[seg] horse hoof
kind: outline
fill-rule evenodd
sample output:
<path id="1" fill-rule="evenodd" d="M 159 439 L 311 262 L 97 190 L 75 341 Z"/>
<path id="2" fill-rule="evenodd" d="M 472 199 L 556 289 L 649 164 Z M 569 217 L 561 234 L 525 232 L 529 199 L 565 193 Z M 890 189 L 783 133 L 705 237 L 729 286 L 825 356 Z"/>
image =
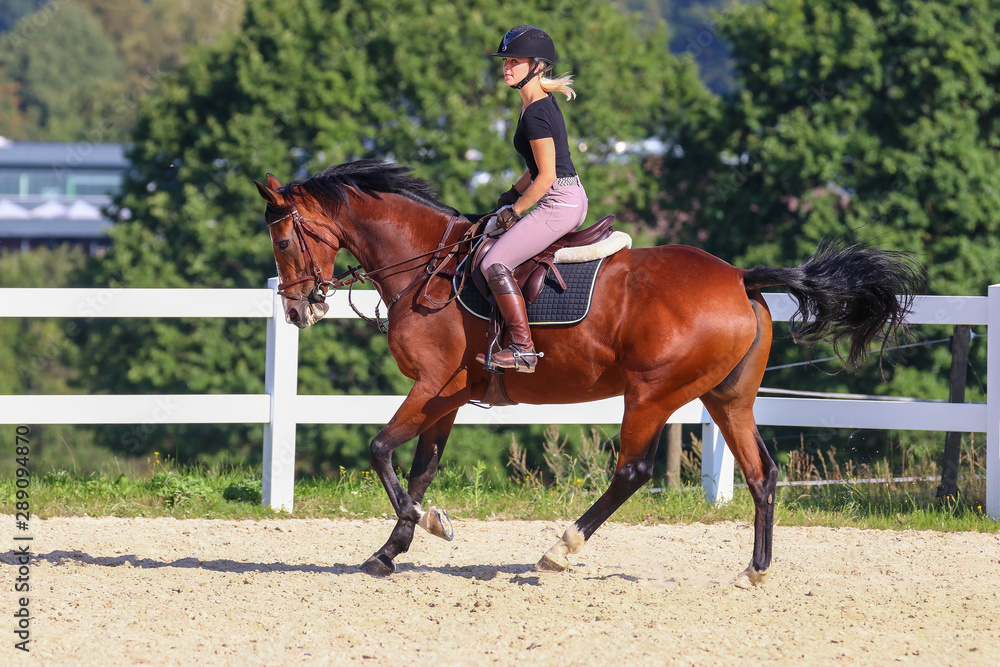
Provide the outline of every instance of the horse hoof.
<path id="1" fill-rule="evenodd" d="M 395 570 L 395 565 L 393 561 L 384 555 L 375 554 L 362 564 L 358 566 L 358 570 L 375 577 L 386 577 L 392 575 Z"/>
<path id="2" fill-rule="evenodd" d="M 758 585 L 762 585 L 766 583 L 770 575 L 769 570 L 761 571 L 757 571 L 751 566 L 738 575 L 734 583 L 738 587 L 744 589 L 748 589 Z"/>
<path id="3" fill-rule="evenodd" d="M 547 553 L 536 563 L 534 568 L 536 572 L 561 572 L 567 569 L 570 564 L 568 560 L 565 556 L 559 556 Z"/>
<path id="4" fill-rule="evenodd" d="M 452 523 L 446 511 L 435 507 L 432 507 L 422 515 L 418 521 L 419 525 L 431 534 L 451 542 L 454 537 L 454 531 Z"/>

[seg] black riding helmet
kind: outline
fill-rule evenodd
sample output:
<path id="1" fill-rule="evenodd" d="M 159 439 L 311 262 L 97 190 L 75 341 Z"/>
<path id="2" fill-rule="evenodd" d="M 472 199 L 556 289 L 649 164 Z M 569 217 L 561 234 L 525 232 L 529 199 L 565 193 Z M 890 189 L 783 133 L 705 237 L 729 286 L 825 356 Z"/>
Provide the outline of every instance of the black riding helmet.
<path id="1" fill-rule="evenodd" d="M 510 58 L 535 58 L 535 65 L 524 79 L 512 87 L 516 89 L 522 88 L 531 78 L 553 66 L 556 59 L 556 54 L 554 44 L 551 38 L 544 30 L 532 25 L 519 25 L 509 30 L 504 36 L 497 50 L 491 57 Z"/>

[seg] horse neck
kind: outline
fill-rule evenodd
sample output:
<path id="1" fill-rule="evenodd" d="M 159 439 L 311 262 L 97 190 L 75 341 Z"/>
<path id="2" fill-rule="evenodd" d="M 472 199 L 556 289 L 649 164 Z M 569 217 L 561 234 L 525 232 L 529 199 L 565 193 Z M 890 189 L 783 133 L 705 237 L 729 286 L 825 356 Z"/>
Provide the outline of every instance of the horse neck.
<path id="1" fill-rule="evenodd" d="M 368 197 L 351 203 L 349 220 L 353 229 L 345 229 L 341 239 L 344 248 L 351 252 L 365 270 L 370 272 L 403 262 L 400 267 L 376 275 L 378 282 L 388 291 L 398 290 L 414 279 L 414 271 L 423 270 L 430 256 L 416 257 L 435 251 L 446 231 L 451 216 L 398 195 L 382 195 L 380 200 Z M 406 262 L 412 258 L 418 258 L 411 262 Z"/>

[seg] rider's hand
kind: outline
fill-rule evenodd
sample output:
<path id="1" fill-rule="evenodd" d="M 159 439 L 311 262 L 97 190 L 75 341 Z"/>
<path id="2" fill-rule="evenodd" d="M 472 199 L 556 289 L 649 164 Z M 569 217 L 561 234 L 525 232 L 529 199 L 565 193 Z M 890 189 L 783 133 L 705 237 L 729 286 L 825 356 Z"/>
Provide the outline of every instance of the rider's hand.
<path id="1" fill-rule="evenodd" d="M 505 206 L 513 205 L 520 197 L 521 195 L 513 185 L 508 191 L 504 193 L 498 198 L 496 208 L 501 208 Z"/>
<path id="2" fill-rule="evenodd" d="M 521 218 L 513 210 L 512 206 L 508 205 L 500 209 L 497 213 L 497 222 L 504 230 L 508 230 Z"/>

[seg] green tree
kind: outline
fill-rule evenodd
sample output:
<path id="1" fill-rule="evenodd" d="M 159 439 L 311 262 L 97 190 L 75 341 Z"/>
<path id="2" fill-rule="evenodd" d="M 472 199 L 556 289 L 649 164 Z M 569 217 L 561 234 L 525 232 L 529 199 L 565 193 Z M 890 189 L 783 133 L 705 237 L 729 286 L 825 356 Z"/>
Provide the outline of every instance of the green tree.
<path id="1" fill-rule="evenodd" d="M 31 138 L 36 139 L 75 141 L 85 139 L 89 131 L 104 124 L 103 120 L 112 112 L 112 102 L 120 93 L 121 62 L 105 37 L 100 25 L 90 13 L 72 2 L 54 3 L 20 19 L 11 31 L 0 37 L 0 66 L 5 78 L 18 84 L 21 112 L 35 129 L 31 130 Z"/>
<path id="2" fill-rule="evenodd" d="M 997 139 L 1000 119 L 1000 48 L 997 44 L 1000 8 L 985 0 L 956 3 L 934 0 L 889 1 L 771 0 L 759 5 L 736 5 L 721 18 L 720 35 L 732 44 L 740 93 L 726 104 L 716 132 L 705 131 L 712 149 L 691 169 L 709 177 L 698 180 L 699 219 L 705 247 L 738 265 L 799 263 L 826 237 L 912 252 L 927 269 L 928 293 L 980 295 L 995 278 L 1000 261 L 1000 220 L 994 215 L 1000 200 L 995 175 L 1000 167 Z M 796 369 L 765 375 L 765 384 L 855 391 L 941 398 L 947 395 L 948 352 L 944 343 L 924 350 L 908 350 L 898 356 L 899 366 L 887 368 L 889 383 L 882 383 L 876 371 L 829 380 L 819 369 Z M 828 355 L 822 346 L 811 352 L 780 342 L 772 356 L 772 365 Z M 929 328 L 916 332 L 920 339 L 946 339 L 951 331 Z M 973 345 L 973 368 L 984 369 L 985 348 Z M 679 165 L 671 177 L 684 173 Z"/>
<path id="3" fill-rule="evenodd" d="M 723 146 L 729 164 L 719 164 L 712 206 L 712 246 L 734 257 L 755 261 L 800 258 L 824 236 L 835 235 L 917 253 L 928 269 L 930 291 L 945 294 L 981 294 L 1000 258 L 999 221 L 993 213 L 1000 201 L 994 178 L 1000 164 L 997 135 L 1000 118 L 1000 48 L 997 44 L 1000 9 L 985 0 L 957 4 L 932 0 L 897 2 L 875 0 L 863 2 L 774 0 L 758 6 L 737 6 L 722 20 L 722 34 L 733 43 L 742 91 L 725 120 L 736 130 Z"/>
<path id="4" fill-rule="evenodd" d="M 123 62 L 125 82 L 132 96 L 143 96 L 149 86 L 167 73 L 174 71 L 185 61 L 187 51 L 193 47 L 210 43 L 239 27 L 245 7 L 245 0 L 218 0 L 208 3 L 197 0 L 74 0 L 96 17 L 109 41 Z"/>
<path id="5" fill-rule="evenodd" d="M 523 167 L 509 143 L 520 103 L 516 94 L 502 85 L 498 61 L 487 57 L 518 15 L 550 29 L 562 56 L 557 69 L 576 73 L 580 98 L 563 106 L 595 214 L 621 210 L 649 195 L 657 182 L 620 146 L 656 135 L 671 141 L 687 117 L 712 102 L 689 64 L 668 55 L 663 30 L 637 38 L 634 22 L 603 2 L 579 6 L 557 1 L 497 4 L 483 0 L 456 5 L 414 1 L 251 0 L 240 32 L 198 51 L 143 104 L 130 155 L 134 167 L 116 204 L 123 220 L 114 228 L 112 252 L 98 262 L 91 279 L 94 285 L 178 287 L 260 287 L 275 268 L 261 217 L 263 207 L 250 181 L 270 171 L 286 181 L 356 157 L 383 157 L 408 165 L 439 188 L 442 200 L 462 210 L 486 210 Z M 91 322 L 81 334 L 95 390 L 115 392 L 260 392 L 263 388 L 263 328 L 252 321 Z M 356 323 L 327 322 L 302 334 L 300 393 L 403 393 L 409 386 L 388 355 L 384 337 Z M 129 438 L 129 447 L 156 445 L 162 451 L 210 457 L 221 451 L 259 452 L 260 429 L 164 427 L 141 442 Z M 366 463 L 368 442 L 375 429 L 299 429 L 300 463 L 309 471 L 321 470 L 323 462 Z M 500 455 L 479 450 L 471 457 Z M 124 435 L 109 444 L 123 448 Z"/>
<path id="6" fill-rule="evenodd" d="M 28 0 L 0 4 L 0 26 L 8 20 L 11 31 L 0 40 L 0 127 L 5 136 L 31 140 L 123 142 L 134 128 L 139 101 L 155 89 L 162 78 L 179 67 L 191 47 L 212 42 L 238 27 L 244 8 L 244 0 L 221 0 L 208 4 L 187 0 L 77 0 L 46 3 Z"/>

